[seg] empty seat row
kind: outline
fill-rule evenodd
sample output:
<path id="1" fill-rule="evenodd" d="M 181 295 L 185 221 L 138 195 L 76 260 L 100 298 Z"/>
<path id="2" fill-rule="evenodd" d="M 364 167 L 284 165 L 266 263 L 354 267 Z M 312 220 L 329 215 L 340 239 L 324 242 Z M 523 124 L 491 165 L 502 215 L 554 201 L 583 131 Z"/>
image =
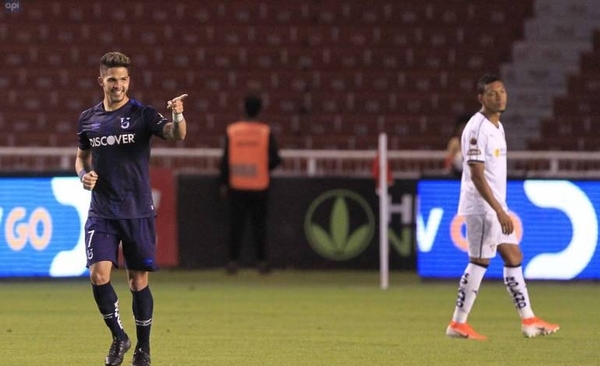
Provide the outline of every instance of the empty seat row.
<path id="1" fill-rule="evenodd" d="M 573 136 L 578 137 L 582 137 L 594 135 L 600 122 L 600 116 L 596 115 L 590 115 L 582 116 L 577 114 L 573 115 L 569 115 L 561 114 L 545 120 L 541 124 L 540 134 L 545 137 Z"/>
<path id="2" fill-rule="evenodd" d="M 568 80 L 568 86 L 567 88 L 570 95 L 575 97 L 580 95 L 591 94 L 596 94 L 600 93 L 600 72 L 595 72 L 591 71 L 581 73 L 574 75 L 570 76 Z"/>
<path id="3" fill-rule="evenodd" d="M 281 139 L 281 144 L 289 148 L 296 149 L 317 149 L 340 150 L 376 150 L 378 143 L 376 135 L 369 138 L 350 136 L 317 136 L 305 135 L 303 136 L 283 136 Z M 422 150 L 426 149 L 433 150 L 443 150 L 445 147 L 445 139 L 425 137 L 390 136 L 388 142 L 388 148 L 395 150 Z"/>
<path id="4" fill-rule="evenodd" d="M 532 150 L 548 150 L 571 151 L 597 151 L 600 144 L 600 139 L 594 136 L 571 136 L 549 137 L 545 136 L 538 139 L 534 139 L 529 142 L 529 148 Z"/>
<path id="5" fill-rule="evenodd" d="M 590 95 L 582 96 L 581 95 L 572 98 L 568 96 L 562 97 L 557 97 L 554 102 L 553 108 L 555 116 L 568 115 L 597 115 L 600 111 L 600 103 L 598 103 L 598 98 L 594 95 Z"/>
<path id="6" fill-rule="evenodd" d="M 222 70 L 217 71 L 197 70 L 158 70 L 133 68 L 131 72 L 132 80 L 132 91 L 144 93 L 147 89 L 156 89 L 168 93 L 184 90 L 201 90 L 207 92 L 231 92 L 235 90 L 249 90 L 272 93 L 353 92 L 359 93 L 372 92 L 404 93 L 409 92 L 420 93 L 463 92 L 467 95 L 476 92 L 477 75 L 472 72 L 463 72 L 407 71 L 355 70 L 346 72 L 335 70 L 310 70 L 304 71 L 288 70 L 232 71 Z M 97 80 L 98 72 L 95 68 L 72 68 L 15 67 L 10 73 L 0 74 L 0 88 L 34 88 L 42 92 L 60 88 L 78 89 L 84 93 L 92 93 L 100 90 Z M 582 87 L 591 92 L 600 85 L 600 79 L 589 78 L 573 80 L 573 85 Z"/>
<path id="7" fill-rule="evenodd" d="M 267 109 L 261 119 L 270 124 L 274 133 L 278 138 L 301 135 L 316 136 L 353 136 L 357 138 L 373 139 L 381 132 L 387 132 L 393 136 L 410 136 L 420 138 L 433 138 L 445 140 L 444 136 L 450 135 L 453 127 L 453 116 L 440 114 L 436 117 L 413 115 L 395 115 L 383 114 L 379 115 L 363 114 L 278 114 Z M 4 132 L 3 136 L 10 139 L 4 142 L 8 146 L 50 146 L 75 145 L 77 140 L 76 133 L 78 116 L 74 114 L 50 114 L 42 112 L 13 112 L 5 111 L 0 113 L 0 125 Z M 205 114 L 185 111 L 188 122 L 188 136 L 190 140 L 200 140 L 207 139 L 215 143 L 214 148 L 220 144 L 219 137 L 224 136 L 227 124 L 244 119 L 243 113 L 213 114 Z M 27 136 L 35 136 L 30 141 L 25 143 Z M 184 142 L 186 146 L 195 142 Z"/>
<path id="8" fill-rule="evenodd" d="M 173 3 L 159 1 L 133 2 L 119 2 L 117 7 L 109 2 L 84 2 L 73 0 L 65 1 L 46 1 L 23 3 L 23 7 L 28 7 L 23 11 L 22 21 L 38 21 L 46 19 L 53 19 L 70 22 L 126 22 L 164 24 L 177 22 L 225 24 L 237 23 L 266 24 L 409 24 L 435 23 L 462 24 L 468 23 L 487 24 L 503 24 L 508 20 L 516 18 L 521 19 L 532 12 L 532 0 L 514 2 L 504 0 L 491 3 L 483 2 L 474 2 L 458 6 L 452 1 L 433 0 L 417 2 L 379 1 L 360 2 L 344 0 L 282 2 L 273 0 L 251 1 L 232 1 L 215 4 L 184 0 Z M 0 20 L 11 19 L 5 14 L 0 14 Z"/>
<path id="9" fill-rule="evenodd" d="M 412 25 L 366 26 L 346 25 L 342 26 L 316 25 L 195 25 L 176 23 L 157 27 L 151 23 L 138 24 L 132 23 L 118 24 L 108 28 L 102 23 L 52 24 L 36 22 L 25 30 L 30 38 L 34 38 L 42 42 L 56 42 L 65 47 L 81 46 L 87 44 L 102 45 L 106 47 L 133 42 L 146 47 L 162 47 L 169 44 L 183 44 L 190 47 L 249 47 L 253 46 L 288 47 L 332 47 L 339 45 L 357 47 L 380 48 L 421 46 L 434 47 L 453 47 L 460 45 L 475 47 L 508 49 L 511 41 L 520 35 L 511 27 L 503 27 L 490 30 L 487 25 L 446 25 L 416 26 Z"/>
<path id="10" fill-rule="evenodd" d="M 379 114 L 383 113 L 402 114 L 430 114 L 435 112 L 459 113 L 465 110 L 471 110 L 477 107 L 477 102 L 473 94 L 445 92 L 436 93 L 428 92 L 376 92 L 372 91 L 358 92 L 322 92 L 300 93 L 260 91 L 266 109 L 288 113 L 305 113 L 309 112 L 328 113 L 362 113 Z M 5 98 L 0 105 L 6 110 L 54 113 L 60 112 L 72 114 L 78 113 L 99 103 L 102 99 L 102 90 L 98 87 L 96 91 L 82 93 L 77 90 L 57 89 L 40 92 L 32 90 L 7 91 L 0 89 L 0 97 Z M 246 90 L 228 92 L 224 91 L 216 93 L 193 89 L 180 88 L 171 90 L 130 90 L 130 96 L 153 106 L 162 112 L 167 100 L 183 93 L 189 93 L 190 97 L 186 104 L 188 109 L 203 113 L 214 113 L 239 110 L 242 101 L 246 94 Z"/>
<path id="11" fill-rule="evenodd" d="M 143 46 L 130 44 L 126 47 L 115 46 L 109 50 L 119 50 L 129 55 L 137 67 L 158 70 L 164 69 L 184 71 L 217 70 L 263 70 L 294 69 L 305 70 L 318 69 L 333 70 L 342 69 L 352 71 L 359 69 L 392 70 L 455 70 L 459 71 L 474 70 L 488 70 L 491 65 L 497 65 L 511 56 L 501 49 L 487 51 L 475 50 L 470 47 L 432 48 L 428 47 L 386 48 L 382 49 L 374 48 L 354 49 L 346 47 L 327 47 L 321 48 L 299 47 L 282 48 L 262 47 L 202 47 L 183 49 L 171 46 L 149 49 Z M 0 66 L 9 68 L 28 67 L 96 68 L 100 57 L 106 50 L 100 51 L 94 46 L 73 46 L 65 50 L 52 46 L 25 45 L 6 46 L 0 57 Z"/>

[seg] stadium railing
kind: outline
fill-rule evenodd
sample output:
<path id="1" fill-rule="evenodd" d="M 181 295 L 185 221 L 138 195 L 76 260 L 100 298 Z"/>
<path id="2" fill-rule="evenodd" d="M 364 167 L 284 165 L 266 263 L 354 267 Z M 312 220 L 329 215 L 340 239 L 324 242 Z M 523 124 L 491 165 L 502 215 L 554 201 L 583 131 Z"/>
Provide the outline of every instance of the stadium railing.
<path id="1" fill-rule="evenodd" d="M 283 149 L 281 154 L 284 161 L 281 167 L 275 172 L 276 176 L 333 176 L 372 177 L 372 165 L 376 155 L 376 150 L 305 150 Z M 575 179 L 600 178 L 600 152 L 550 151 L 511 151 L 509 155 L 509 176 L 517 178 L 571 178 Z M 76 149 L 71 147 L 45 147 L 41 148 L 25 147 L 0 147 L 0 174 L 50 174 L 55 173 L 74 174 L 74 161 Z M 217 174 L 221 153 L 221 149 L 185 148 L 168 148 L 156 147 L 152 150 L 151 163 L 153 167 L 172 169 L 178 173 Z M 389 150 L 388 155 L 389 164 L 395 178 L 400 179 L 418 178 L 423 176 L 438 177 L 446 176 L 443 166 L 446 151 L 416 150 Z"/>

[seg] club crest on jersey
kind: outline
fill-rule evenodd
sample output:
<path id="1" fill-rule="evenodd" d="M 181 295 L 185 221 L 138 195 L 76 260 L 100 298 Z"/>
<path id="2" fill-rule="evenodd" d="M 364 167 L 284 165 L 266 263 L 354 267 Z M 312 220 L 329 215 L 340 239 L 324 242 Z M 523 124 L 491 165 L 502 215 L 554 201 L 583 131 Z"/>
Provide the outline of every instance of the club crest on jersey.
<path id="1" fill-rule="evenodd" d="M 122 117 L 120 118 L 121 122 L 121 127 L 122 129 L 126 129 L 129 128 L 130 124 L 130 121 L 131 117 Z"/>
<path id="2" fill-rule="evenodd" d="M 476 145 L 477 143 L 477 139 L 473 137 L 474 138 L 469 139 L 471 140 L 469 141 L 471 145 Z"/>

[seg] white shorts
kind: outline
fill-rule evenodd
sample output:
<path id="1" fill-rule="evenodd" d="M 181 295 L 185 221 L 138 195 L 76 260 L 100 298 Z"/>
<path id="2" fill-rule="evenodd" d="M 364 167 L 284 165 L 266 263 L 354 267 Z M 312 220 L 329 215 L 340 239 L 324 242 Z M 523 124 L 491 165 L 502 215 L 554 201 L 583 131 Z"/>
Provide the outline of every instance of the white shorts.
<path id="1" fill-rule="evenodd" d="M 465 215 L 467 240 L 468 244 L 468 256 L 474 258 L 483 258 L 487 259 L 496 257 L 497 247 L 500 244 L 510 244 L 519 245 L 518 241 L 514 231 L 508 235 L 502 234 L 501 226 L 495 213 L 490 213 L 479 215 Z"/>

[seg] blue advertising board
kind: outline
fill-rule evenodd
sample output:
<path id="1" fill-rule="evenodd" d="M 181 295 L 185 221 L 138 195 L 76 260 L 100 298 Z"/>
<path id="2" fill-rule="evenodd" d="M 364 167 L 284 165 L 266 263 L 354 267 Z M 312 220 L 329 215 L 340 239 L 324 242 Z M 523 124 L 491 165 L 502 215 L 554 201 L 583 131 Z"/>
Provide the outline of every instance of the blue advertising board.
<path id="1" fill-rule="evenodd" d="M 83 228 L 90 202 L 90 192 L 83 189 L 78 177 L 1 177 L 0 182 L 0 277 L 70 277 L 81 276 L 87 274 L 85 253 Z"/>
<path id="2" fill-rule="evenodd" d="M 544 180 L 509 180 L 507 188 L 507 201 L 524 256 L 523 267 L 525 278 L 532 279 L 563 280 L 578 279 L 600 279 L 600 252 L 597 248 L 598 240 L 598 211 L 600 207 L 600 181 Z M 460 189 L 460 181 L 454 180 L 424 179 L 418 183 L 417 225 L 417 266 L 419 275 L 424 278 L 457 278 L 461 276 L 468 260 L 466 249 L 466 231 L 463 218 L 456 215 Z M 486 278 L 502 278 L 502 261 L 499 255 L 492 262 L 486 274 Z"/>

